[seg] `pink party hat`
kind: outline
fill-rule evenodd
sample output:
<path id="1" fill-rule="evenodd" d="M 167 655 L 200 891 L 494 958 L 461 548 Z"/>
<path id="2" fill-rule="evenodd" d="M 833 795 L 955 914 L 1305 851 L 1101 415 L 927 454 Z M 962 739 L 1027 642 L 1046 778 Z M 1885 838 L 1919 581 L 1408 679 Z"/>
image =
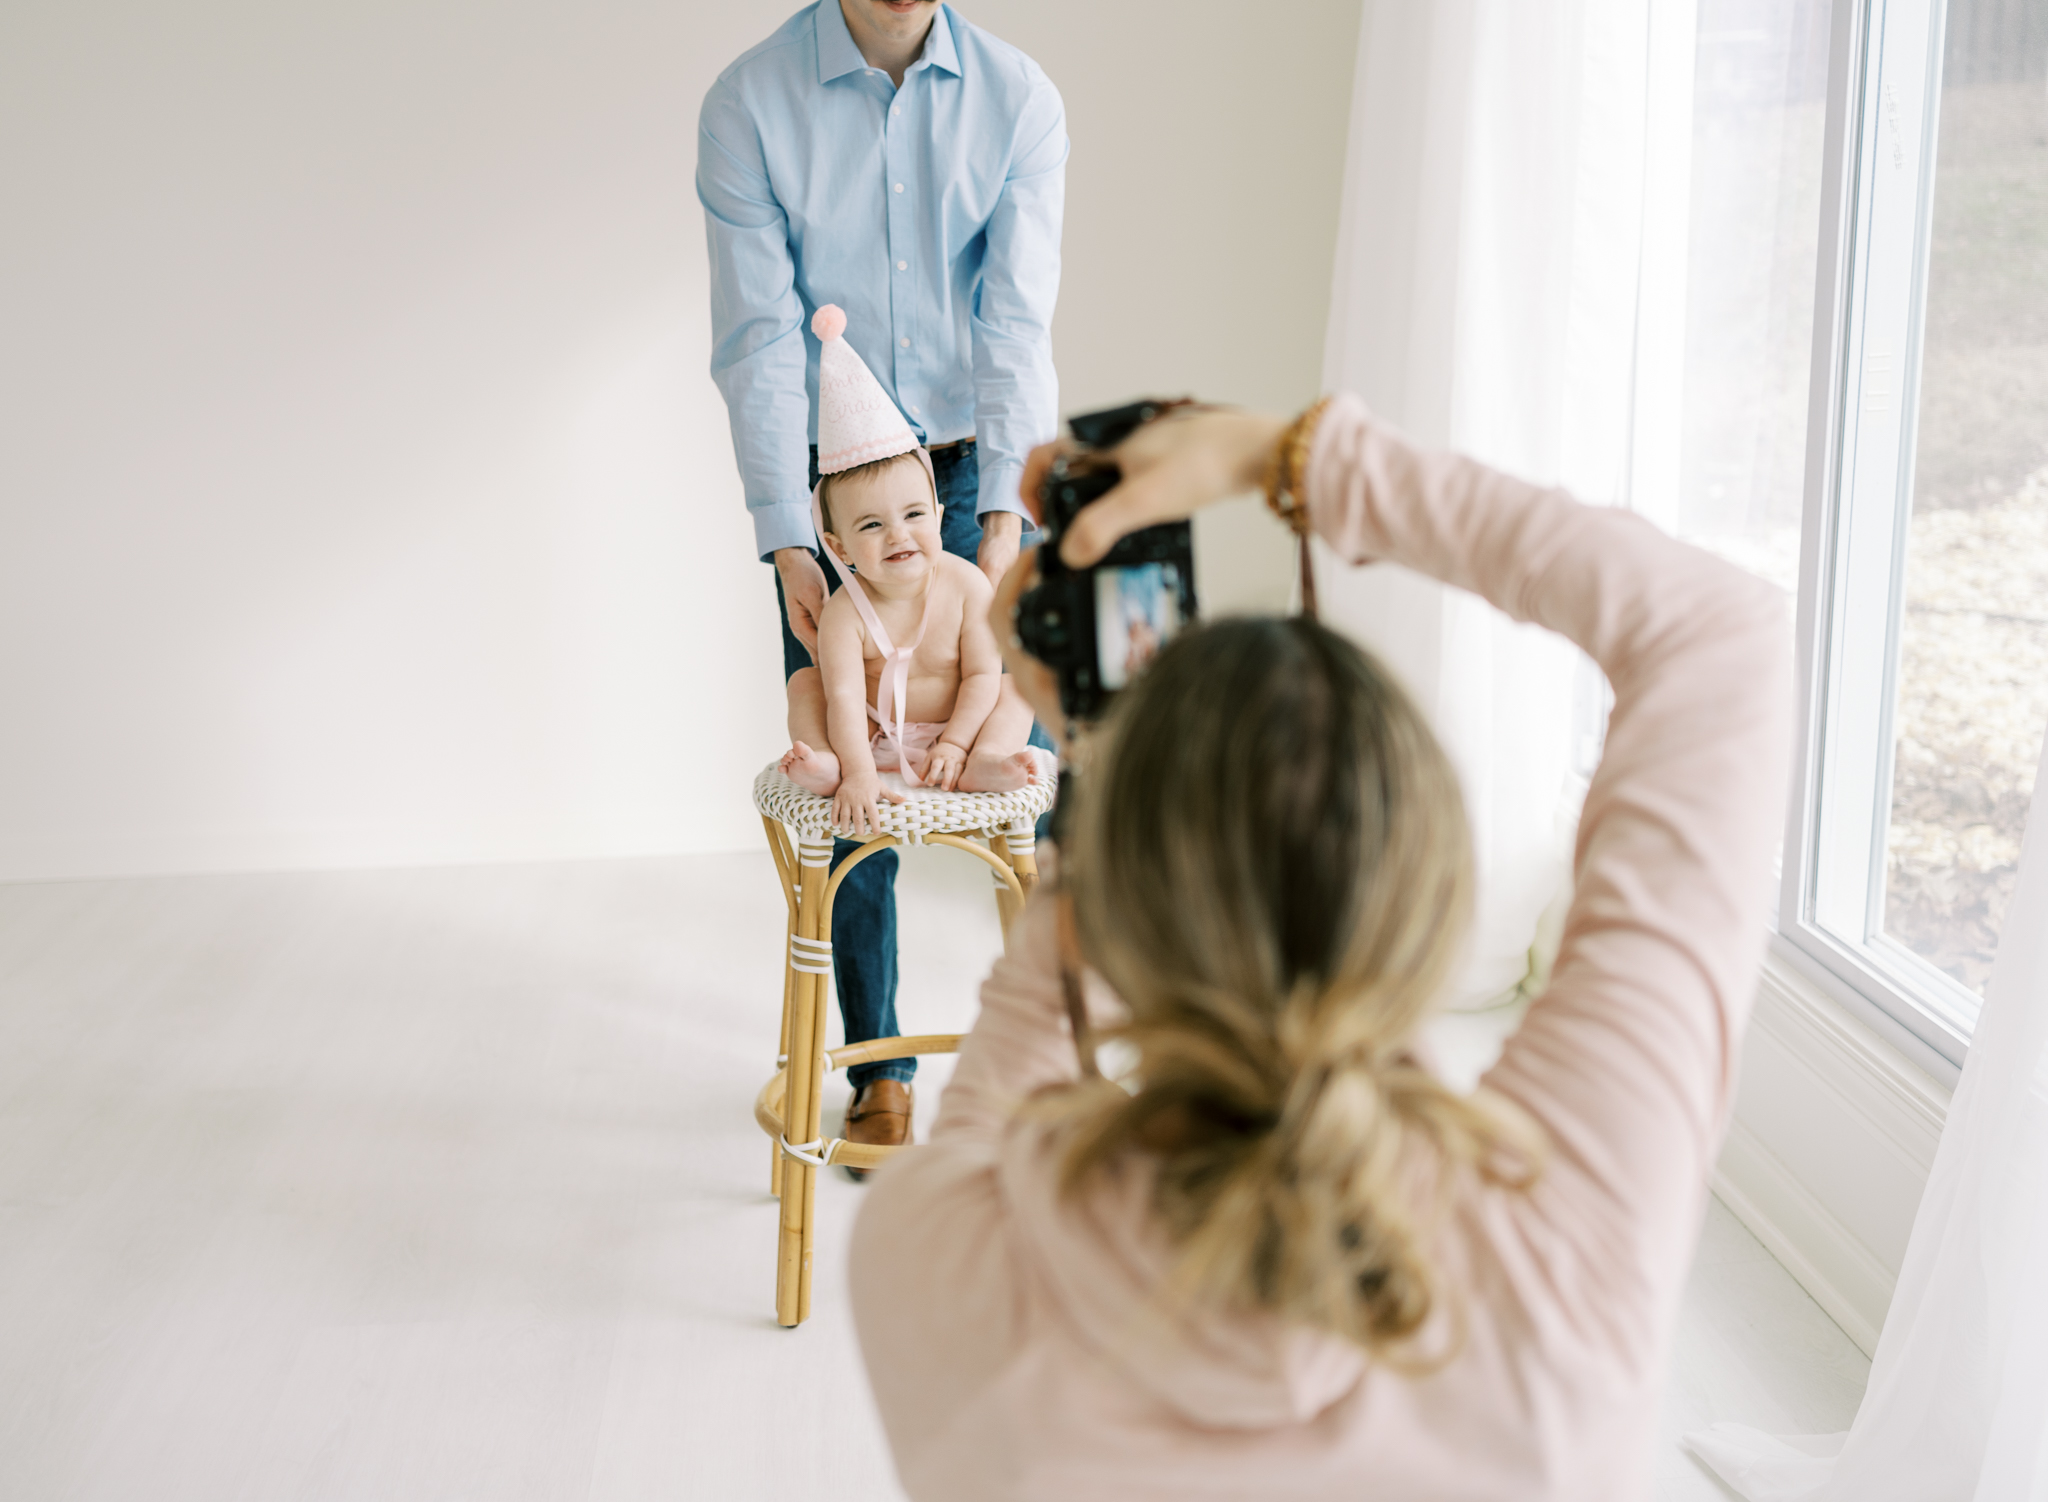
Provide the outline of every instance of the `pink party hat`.
<path id="1" fill-rule="evenodd" d="M 910 426 L 858 354 L 843 338 L 847 316 L 837 305 L 827 304 L 817 308 L 810 326 L 821 342 L 819 377 L 818 466 L 820 475 L 837 473 L 873 461 L 917 449 L 920 443 Z"/>

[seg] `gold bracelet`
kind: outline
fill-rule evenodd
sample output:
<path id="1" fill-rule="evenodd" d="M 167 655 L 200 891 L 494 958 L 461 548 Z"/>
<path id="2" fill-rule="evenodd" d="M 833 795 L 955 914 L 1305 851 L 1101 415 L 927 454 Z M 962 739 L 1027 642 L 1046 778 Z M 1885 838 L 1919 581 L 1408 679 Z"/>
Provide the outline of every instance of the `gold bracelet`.
<path id="1" fill-rule="evenodd" d="M 1276 444 L 1268 461 L 1265 483 L 1265 498 L 1269 509 L 1298 535 L 1306 535 L 1312 528 L 1305 491 L 1306 469 L 1317 426 L 1331 398 L 1326 395 L 1301 413 L 1287 429 Z"/>

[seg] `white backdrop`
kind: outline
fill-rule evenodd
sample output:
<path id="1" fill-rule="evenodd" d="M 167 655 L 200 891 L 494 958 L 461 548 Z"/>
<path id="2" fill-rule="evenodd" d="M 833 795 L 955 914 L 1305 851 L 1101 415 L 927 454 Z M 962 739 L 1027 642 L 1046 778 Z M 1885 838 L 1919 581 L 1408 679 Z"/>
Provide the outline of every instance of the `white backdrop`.
<path id="1" fill-rule="evenodd" d="M 769 571 L 754 562 L 721 407 L 708 376 L 702 229 L 691 186 L 696 105 L 718 69 L 785 18 L 793 4 L 418 0 L 305 10 L 233 0 L 12 0 L 0 17 L 0 429 L 0 879 L 733 849 L 758 840 L 745 786 L 783 734 Z M 1156 389 L 1291 408 L 1316 393 L 1359 0 L 1296 0 L 1282 25 L 1254 28 L 1218 0 L 992 0 L 965 13 L 1035 55 L 1067 96 L 1072 138 L 1066 268 L 1055 342 L 1067 410 Z M 1241 507 L 1203 522 L 1204 588 L 1216 606 L 1280 602 L 1287 555 L 1267 522 Z"/>

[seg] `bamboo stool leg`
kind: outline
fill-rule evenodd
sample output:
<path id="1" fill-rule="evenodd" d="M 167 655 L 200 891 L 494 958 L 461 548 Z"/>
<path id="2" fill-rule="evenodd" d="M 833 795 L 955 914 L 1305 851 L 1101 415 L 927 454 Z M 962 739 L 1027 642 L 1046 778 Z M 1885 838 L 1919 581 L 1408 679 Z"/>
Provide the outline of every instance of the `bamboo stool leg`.
<path id="1" fill-rule="evenodd" d="M 781 822 L 763 816 L 763 823 L 787 906 L 787 920 L 782 959 L 784 984 L 778 1044 L 778 1071 L 788 1063 L 793 1004 L 796 988 L 797 974 L 791 962 L 793 947 L 789 941 L 796 934 L 798 911 L 797 894 L 798 882 L 796 856 Z M 770 1195 L 780 1198 L 784 1159 L 779 1143 L 771 1142 Z"/>
<path id="2" fill-rule="evenodd" d="M 992 872 L 997 909 L 1006 952 L 1008 948 L 1012 927 L 1021 910 L 1019 902 L 1001 871 L 1013 870 L 1006 846 L 1004 832 L 996 827 L 981 831 L 988 847 L 1001 864 L 1002 870 Z"/>
<path id="3" fill-rule="evenodd" d="M 1035 826 L 1029 819 L 1016 821 L 1005 831 L 1005 842 L 1010 863 L 1016 872 L 1028 898 L 1038 880 L 1038 868 L 1035 855 Z"/>
<path id="4" fill-rule="evenodd" d="M 791 1034 L 794 1004 L 798 991 L 799 976 L 790 963 L 788 939 L 795 937 L 796 930 L 793 924 L 787 929 L 785 941 L 783 1002 L 778 1061 L 778 1069 L 785 1067 L 790 1057 Z M 771 1142 L 770 1192 L 772 1197 L 781 1198 L 785 1160 L 779 1143 Z"/>
<path id="5" fill-rule="evenodd" d="M 831 966 L 809 957 L 829 951 L 829 932 L 820 931 L 829 918 L 824 899 L 833 844 L 829 838 L 800 840 L 798 854 L 801 876 L 796 933 L 792 936 L 791 967 L 794 972 L 784 1118 L 786 1132 L 800 1142 L 816 1141 L 823 1070 L 822 1035 Z M 808 1162 L 786 1157 L 782 1169 L 776 1302 L 778 1323 L 788 1327 L 802 1323 L 808 1299 L 816 1168 Z"/>
<path id="6" fill-rule="evenodd" d="M 1014 871 L 1027 899 L 1036 885 L 1035 832 L 1030 822 L 1023 821 L 1006 829 L 988 831 L 990 847 Z M 997 902 L 1007 950 L 1012 926 L 1022 911 L 1022 904 L 1002 881 L 997 878 Z"/>

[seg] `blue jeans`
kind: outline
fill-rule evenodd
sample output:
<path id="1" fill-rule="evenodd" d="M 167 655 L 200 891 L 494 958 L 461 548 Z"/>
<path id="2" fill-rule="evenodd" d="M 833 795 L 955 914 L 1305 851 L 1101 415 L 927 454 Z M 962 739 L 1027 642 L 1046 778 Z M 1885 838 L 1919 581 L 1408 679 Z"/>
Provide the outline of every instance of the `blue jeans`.
<path id="1" fill-rule="evenodd" d="M 893 847 L 869 856 L 848 875 L 835 897 L 832 922 L 833 968 L 846 1039 L 849 1043 L 900 1035 L 894 1004 L 898 983 L 896 907 L 893 887 L 899 860 Z M 971 562 L 977 559 L 982 530 L 977 517 L 978 467 L 973 444 L 936 452 L 932 457 L 941 513 L 942 542 L 946 550 Z M 812 665 L 811 655 L 790 629 L 778 571 L 775 584 L 782 627 L 785 679 Z M 916 1072 L 914 1057 L 856 1066 L 849 1070 L 849 1082 L 857 1089 L 878 1077 L 909 1081 Z M 834 870 L 861 842 L 835 838 L 832 866 Z M 1040 727 L 1034 726 L 1030 743 L 1051 750 L 1053 745 Z M 824 564 L 829 593 L 841 587 L 837 572 Z M 816 448 L 811 449 L 811 484 L 816 485 Z"/>

